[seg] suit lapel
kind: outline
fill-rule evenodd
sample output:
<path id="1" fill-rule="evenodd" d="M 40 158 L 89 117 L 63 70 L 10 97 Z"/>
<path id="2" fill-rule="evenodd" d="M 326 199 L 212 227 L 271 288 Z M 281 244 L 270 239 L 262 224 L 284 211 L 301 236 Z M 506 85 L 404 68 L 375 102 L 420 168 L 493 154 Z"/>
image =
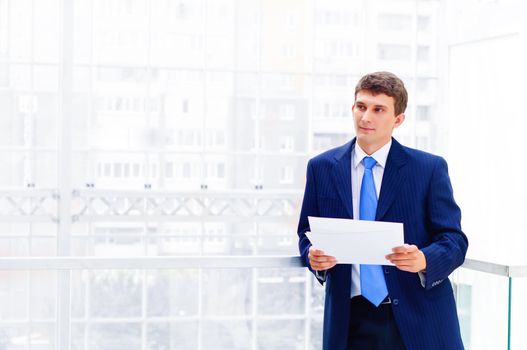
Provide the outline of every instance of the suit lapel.
<path id="1" fill-rule="evenodd" d="M 404 166 L 407 160 L 407 156 L 402 146 L 394 139 L 392 139 L 392 143 L 384 171 L 380 194 L 377 209 L 376 218 L 377 222 L 381 220 L 395 199 L 406 177 L 406 174 L 404 170 Z"/>
<path id="2" fill-rule="evenodd" d="M 340 198 L 343 203 L 350 218 L 353 218 L 351 183 L 351 153 L 355 143 L 355 139 L 341 147 L 341 151 L 334 155 L 335 163 L 335 171 L 332 172 L 334 183 Z"/>

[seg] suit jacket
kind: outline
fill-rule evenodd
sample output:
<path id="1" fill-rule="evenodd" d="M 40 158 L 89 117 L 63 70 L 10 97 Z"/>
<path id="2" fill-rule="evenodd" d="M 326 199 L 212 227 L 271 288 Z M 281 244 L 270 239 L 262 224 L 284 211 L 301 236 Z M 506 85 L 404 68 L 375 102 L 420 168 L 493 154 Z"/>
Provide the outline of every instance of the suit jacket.
<path id="1" fill-rule="evenodd" d="M 400 222 L 404 224 L 404 243 L 414 244 L 423 251 L 427 262 L 425 287 L 424 288 L 417 273 L 404 272 L 392 266 L 383 266 L 387 286 L 392 303 L 393 314 L 403 340 L 408 350 L 450 350 L 463 349 L 452 286 L 447 276 L 463 263 L 468 245 L 468 241 L 460 226 L 461 215 L 460 210 L 454 200 L 446 163 L 443 158 L 403 146 L 393 139 L 383 176 L 376 216 L 377 221 Z M 317 156 L 309 161 L 307 168 L 307 179 L 298 228 L 300 254 L 305 264 L 309 268 L 308 251 L 311 244 L 304 232 L 310 231 L 308 216 L 340 218 L 353 218 L 351 184 L 351 153 L 355 145 L 355 138 L 348 143 Z M 323 349 L 328 350 L 345 350 L 347 345 L 350 305 L 351 264 L 339 264 L 327 271 L 325 286 L 325 304 L 323 334 Z"/>

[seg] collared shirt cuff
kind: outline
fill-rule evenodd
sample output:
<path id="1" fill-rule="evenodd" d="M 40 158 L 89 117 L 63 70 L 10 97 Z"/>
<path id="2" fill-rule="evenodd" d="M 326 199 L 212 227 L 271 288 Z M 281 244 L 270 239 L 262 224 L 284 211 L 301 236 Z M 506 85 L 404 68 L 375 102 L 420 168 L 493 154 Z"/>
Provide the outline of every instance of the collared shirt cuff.
<path id="1" fill-rule="evenodd" d="M 422 271 L 418 272 L 418 273 L 422 287 L 425 288 L 426 288 L 426 271 Z"/>
<path id="2" fill-rule="evenodd" d="M 327 271 L 319 271 L 315 270 L 315 277 L 321 282 L 325 282 L 326 280 L 327 275 Z"/>

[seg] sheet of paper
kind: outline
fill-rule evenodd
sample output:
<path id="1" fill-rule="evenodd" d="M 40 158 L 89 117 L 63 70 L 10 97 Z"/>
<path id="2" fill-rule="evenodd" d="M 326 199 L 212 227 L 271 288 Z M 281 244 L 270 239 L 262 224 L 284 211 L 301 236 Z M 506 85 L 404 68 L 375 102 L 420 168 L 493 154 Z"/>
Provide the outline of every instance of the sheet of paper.
<path id="1" fill-rule="evenodd" d="M 305 233 L 315 247 L 323 250 L 326 254 L 336 257 L 339 264 L 365 264 L 394 265 L 384 258 L 390 253 L 393 247 L 404 245 L 404 238 L 403 223 L 398 223 L 344 219 L 309 217 L 309 220 L 311 232 Z"/>

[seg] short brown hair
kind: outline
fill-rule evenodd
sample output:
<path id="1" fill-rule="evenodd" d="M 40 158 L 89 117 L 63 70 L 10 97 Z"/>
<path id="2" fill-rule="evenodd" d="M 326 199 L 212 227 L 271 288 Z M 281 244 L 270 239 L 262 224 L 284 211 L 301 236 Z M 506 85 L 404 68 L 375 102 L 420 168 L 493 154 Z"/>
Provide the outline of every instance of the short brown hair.
<path id="1" fill-rule="evenodd" d="M 408 94 L 403 82 L 395 74 L 388 72 L 383 71 L 379 72 L 370 73 L 362 77 L 357 84 L 355 90 L 355 99 L 358 92 L 365 90 L 375 95 L 383 93 L 393 98 L 394 102 L 395 115 L 403 114 L 406 109 L 408 100 Z"/>

